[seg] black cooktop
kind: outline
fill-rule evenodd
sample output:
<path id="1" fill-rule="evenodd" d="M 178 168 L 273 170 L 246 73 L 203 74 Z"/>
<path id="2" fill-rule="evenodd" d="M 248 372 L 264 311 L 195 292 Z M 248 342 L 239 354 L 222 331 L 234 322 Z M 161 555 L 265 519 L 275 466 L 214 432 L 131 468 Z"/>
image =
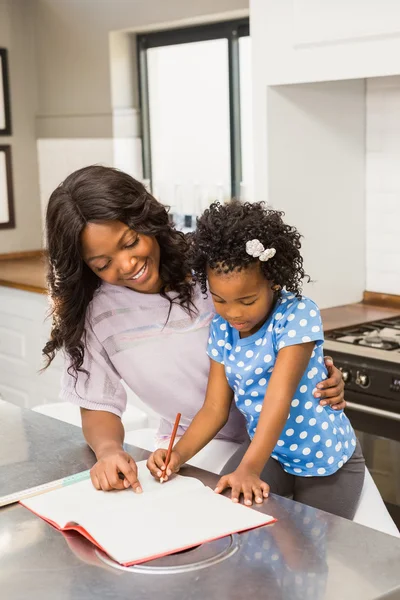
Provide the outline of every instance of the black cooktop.
<path id="1" fill-rule="evenodd" d="M 350 344 L 362 346 L 389 351 L 395 351 L 400 349 L 400 317 L 392 317 L 362 324 L 335 329 L 330 331 L 325 334 L 325 339 Z"/>

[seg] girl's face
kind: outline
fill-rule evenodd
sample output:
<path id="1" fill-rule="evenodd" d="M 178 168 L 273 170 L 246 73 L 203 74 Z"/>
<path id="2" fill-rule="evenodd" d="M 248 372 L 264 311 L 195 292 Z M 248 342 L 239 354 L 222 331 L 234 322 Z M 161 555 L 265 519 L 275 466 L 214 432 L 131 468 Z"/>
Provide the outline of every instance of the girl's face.
<path id="1" fill-rule="evenodd" d="M 84 261 L 97 276 L 109 284 L 127 287 L 133 290 L 144 293 L 158 293 L 162 285 L 159 271 L 160 259 L 160 247 L 155 237 L 138 233 L 129 228 L 126 224 L 118 221 L 112 221 L 101 223 L 88 223 L 82 232 L 81 241 Z"/>
<path id="2" fill-rule="evenodd" d="M 272 289 L 273 283 L 265 279 L 259 264 L 255 263 L 240 271 L 235 271 L 225 274 L 208 269 L 207 273 L 210 292 L 212 296 L 216 312 L 229 322 L 231 326 L 238 330 L 242 338 L 247 337 L 257 332 L 264 323 L 274 304 L 274 293 Z"/>

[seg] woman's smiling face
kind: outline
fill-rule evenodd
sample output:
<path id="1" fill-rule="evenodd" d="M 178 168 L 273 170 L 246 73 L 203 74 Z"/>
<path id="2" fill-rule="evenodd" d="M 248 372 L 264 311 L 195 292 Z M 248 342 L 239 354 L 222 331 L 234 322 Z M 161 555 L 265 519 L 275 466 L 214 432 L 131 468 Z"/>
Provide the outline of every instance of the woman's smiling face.
<path id="1" fill-rule="evenodd" d="M 81 241 L 83 259 L 92 271 L 102 280 L 113 285 L 123 286 L 142 293 L 158 293 L 162 287 L 162 283 L 159 270 L 160 264 L 160 247 L 155 237 L 142 234 L 131 229 L 125 224 L 119 221 L 111 221 L 100 223 L 88 223 L 82 232 Z"/>

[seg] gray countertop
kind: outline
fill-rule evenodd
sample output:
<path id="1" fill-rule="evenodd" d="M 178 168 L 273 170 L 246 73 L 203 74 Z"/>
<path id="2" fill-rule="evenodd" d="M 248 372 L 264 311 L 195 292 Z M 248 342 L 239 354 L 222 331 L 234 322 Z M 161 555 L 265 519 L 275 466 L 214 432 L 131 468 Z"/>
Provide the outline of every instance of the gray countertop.
<path id="1" fill-rule="evenodd" d="M 192 550 L 127 569 L 115 564 L 77 533 L 63 534 L 18 504 L 0 508 L 0 596 L 8 600 L 55 600 L 128 599 L 132 600 L 219 599 L 240 600 L 246 597 L 263 598 L 270 600 L 349 600 L 400 599 L 400 540 L 292 501 L 272 495 L 259 509 L 279 519 L 274 525 L 207 544 Z M 0 496 L 88 469 L 94 463 L 94 456 L 84 443 L 80 429 L 41 415 L 0 401 Z M 181 473 L 196 476 L 206 484 L 214 486 L 217 476 L 188 466 Z M 137 461 L 146 458 L 148 452 L 130 447 L 130 451 Z"/>

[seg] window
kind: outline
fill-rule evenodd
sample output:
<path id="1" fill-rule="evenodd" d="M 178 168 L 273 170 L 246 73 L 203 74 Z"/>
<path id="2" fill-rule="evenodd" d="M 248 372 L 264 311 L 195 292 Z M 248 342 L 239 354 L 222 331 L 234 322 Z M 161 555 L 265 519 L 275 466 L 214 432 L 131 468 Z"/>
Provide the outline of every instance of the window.
<path id="1" fill-rule="evenodd" d="M 143 153 L 143 172 L 155 196 L 171 207 L 175 218 L 199 214 L 213 200 L 225 200 L 233 196 L 248 197 L 252 184 L 252 154 L 251 79 L 250 73 L 251 51 L 248 20 L 241 20 L 138 36 L 138 47 Z"/>

